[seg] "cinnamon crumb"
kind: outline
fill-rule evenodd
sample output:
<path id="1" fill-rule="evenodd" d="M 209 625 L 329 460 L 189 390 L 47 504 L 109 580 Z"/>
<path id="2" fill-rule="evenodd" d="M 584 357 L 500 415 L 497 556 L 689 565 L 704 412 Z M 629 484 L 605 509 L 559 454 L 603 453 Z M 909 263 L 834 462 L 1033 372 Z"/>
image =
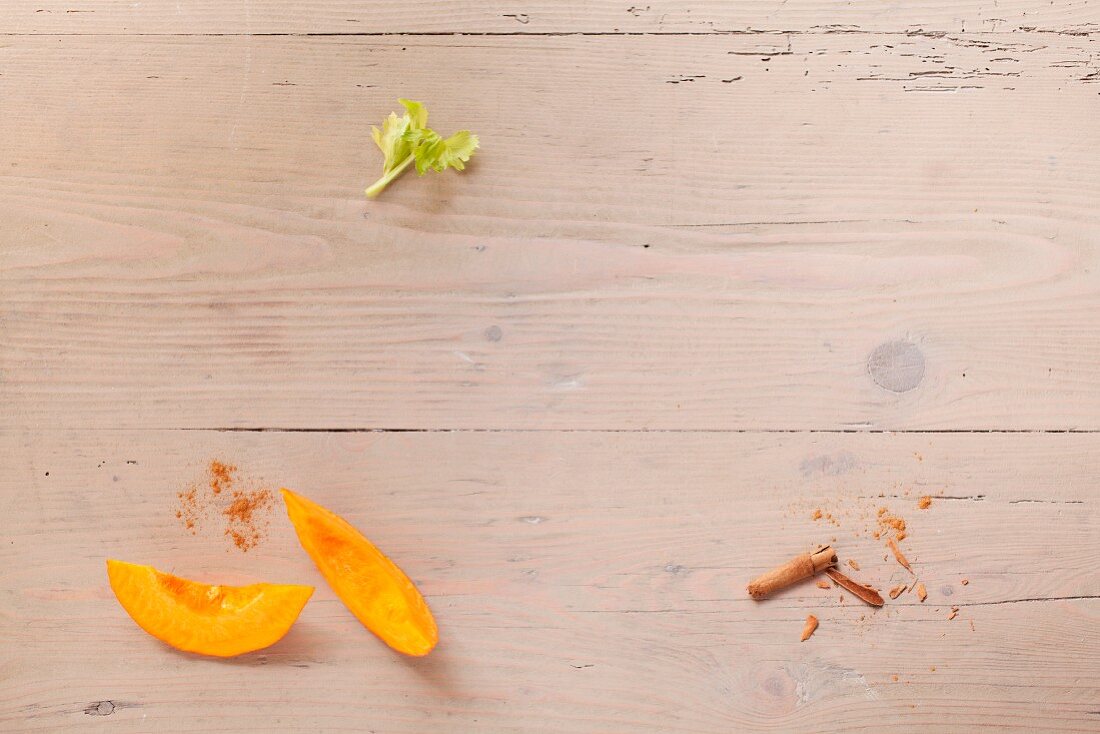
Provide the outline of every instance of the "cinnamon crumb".
<path id="1" fill-rule="evenodd" d="M 825 589 L 830 589 L 831 587 L 828 582 L 823 580 L 819 580 L 816 584 L 818 588 Z"/>
<path id="2" fill-rule="evenodd" d="M 949 616 L 946 618 L 949 620 L 953 620 L 957 616 L 959 609 L 958 607 L 952 607 Z"/>
<path id="3" fill-rule="evenodd" d="M 934 666 L 930 666 L 930 670 L 931 672 L 935 672 L 936 671 L 936 667 Z"/>
<path id="4" fill-rule="evenodd" d="M 892 516 L 889 516 L 882 518 L 881 523 L 887 527 L 894 530 L 896 539 L 900 541 L 906 537 L 906 522 L 900 518 Z"/>
<path id="5" fill-rule="evenodd" d="M 815 509 L 811 515 L 811 519 L 815 521 L 822 518 L 822 511 L 819 509 Z"/>
<path id="6" fill-rule="evenodd" d="M 889 595 L 891 599 L 895 599 L 902 593 L 907 589 L 907 585 L 899 585 L 894 587 L 889 590 Z"/>
<path id="7" fill-rule="evenodd" d="M 969 583 L 968 579 L 964 578 L 965 579 L 961 579 L 960 583 L 965 586 Z"/>
<path id="8" fill-rule="evenodd" d="M 920 601 L 923 603 L 927 597 L 927 593 L 926 588 L 923 582 L 919 582 L 915 585 L 914 589 Z"/>
<path id="9" fill-rule="evenodd" d="M 901 551 L 894 538 L 890 538 L 887 542 L 887 545 L 894 555 L 897 560 L 901 565 L 912 573 L 912 570 L 908 560 Z"/>
<path id="10" fill-rule="evenodd" d="M 975 630 L 974 624 L 972 620 L 969 620 L 969 625 L 972 632 L 976 631 Z"/>
<path id="11" fill-rule="evenodd" d="M 814 632 L 818 626 L 818 619 L 812 614 L 807 616 L 806 622 L 801 635 L 801 641 L 806 641 Z"/>
<path id="12" fill-rule="evenodd" d="M 854 570 L 860 570 L 860 566 L 856 561 L 852 559 L 848 559 L 847 564 Z"/>
<path id="13" fill-rule="evenodd" d="M 892 681 L 894 682 L 898 682 L 899 680 L 899 676 L 895 674 L 895 675 L 892 676 Z"/>
<path id="14" fill-rule="evenodd" d="M 927 495 L 921 497 L 918 501 L 918 509 L 927 509 L 930 507 L 932 500 L 931 496 Z"/>

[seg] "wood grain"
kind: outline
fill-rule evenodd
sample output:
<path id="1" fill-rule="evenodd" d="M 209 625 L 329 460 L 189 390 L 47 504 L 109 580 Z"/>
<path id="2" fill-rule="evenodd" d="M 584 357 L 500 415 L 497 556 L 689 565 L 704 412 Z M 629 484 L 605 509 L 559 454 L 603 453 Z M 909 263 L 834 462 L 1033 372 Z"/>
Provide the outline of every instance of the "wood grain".
<path id="1" fill-rule="evenodd" d="M 212 0 L 143 0 L 139 3 L 99 0 L 76 2 L 56 0 L 7 0 L 0 21 L 0 33 L 103 33 L 118 34 L 191 33 L 214 34 L 237 33 L 696 33 L 763 32 L 771 30 L 805 30 L 813 32 L 1026 31 L 1084 34 L 1100 30 L 1100 8 L 1083 0 L 1051 0 L 1041 3 L 1024 0 L 929 0 L 907 4 L 902 11 L 892 0 L 866 0 L 856 3 L 833 0 L 738 0 L 648 0 L 644 2 L 601 0 L 500 0 L 431 2 L 427 0 L 256 0 L 228 3 Z"/>
<path id="2" fill-rule="evenodd" d="M 216 0 L 8 0 L 0 13 L 0 587 L 0 731 L 14 731 L 637 732 L 1096 731 L 1100 724 L 1100 582 L 1095 478 L 1100 472 L 1100 144 L 1100 5 L 1079 0 L 843 3 L 830 0 L 503 2 Z M 233 462 L 257 486 L 289 485 L 342 513 L 396 559 L 423 589 L 440 622 L 443 644 L 426 660 L 403 660 L 368 635 L 324 584 L 277 513 L 260 547 L 241 555 L 208 516 L 192 536 L 175 516 L 178 496 L 214 457 Z M 224 662 L 179 655 L 137 630 L 109 594 L 103 564 L 110 555 L 225 584 L 265 579 L 319 585 L 291 635 L 269 650 Z M 368 132 L 404 96 L 426 101 L 440 130 L 474 129 L 484 145 L 467 173 L 404 179 L 374 203 L 361 196 L 381 165 Z M 904 594 L 877 611 L 807 582 L 757 604 L 744 591 L 749 578 L 824 541 L 880 591 L 913 580 L 872 535 L 880 506 L 908 520 L 904 549 L 929 597 Z M 797 641 L 807 613 L 822 620 L 810 641 Z"/>
<path id="3" fill-rule="evenodd" d="M 1099 237 L 1100 149 L 1089 134 L 1100 103 L 1092 77 L 1096 37 L 1004 33 L 946 37 L 858 34 L 770 37 L 399 38 L 10 37 L 0 51 L 5 109 L 0 128 L 7 163 L 0 178 L 0 409 L 29 426 L 573 429 L 1100 429 Z M 468 125 L 482 135 L 485 148 L 468 174 L 403 180 L 376 203 L 360 196 L 380 164 L 366 132 L 403 94 L 432 101 L 433 120 L 446 130 Z"/>
<path id="4" fill-rule="evenodd" d="M 6 431 L 0 437 L 3 456 L 19 457 L 0 476 L 0 614 L 5 642 L 0 651 L 0 727 L 7 731 L 91 730 L 557 732 L 614 731 L 867 731 L 888 722 L 899 731 L 1094 731 L 1100 690 L 1094 629 L 1100 613 L 1095 479 L 1100 463 L 1096 435 L 591 433 L 235 433 L 192 431 Z M 264 543 L 246 555 L 230 549 L 215 523 L 191 537 L 173 515 L 176 497 L 214 456 L 237 463 L 242 475 L 272 487 L 286 483 L 345 514 L 403 566 L 422 587 L 440 622 L 442 645 L 425 661 L 402 660 L 357 625 L 299 550 L 280 511 Z M 225 662 L 179 655 L 139 631 L 111 598 L 102 564 L 106 555 L 144 562 L 212 581 L 268 580 L 317 584 L 319 590 L 290 635 L 270 650 Z M 834 537 L 840 556 L 860 561 L 859 578 L 882 588 L 911 579 L 866 532 L 880 504 L 907 519 L 910 534 L 903 544 L 930 594 L 924 605 L 906 594 L 877 611 L 808 582 L 761 603 L 748 599 L 747 579 L 813 543 Z M 822 624 L 810 642 L 797 641 L 807 612 Z M 816 506 L 836 517 L 839 527 L 810 519 Z M 928 511 L 915 508 L 918 495 L 935 496 Z"/>

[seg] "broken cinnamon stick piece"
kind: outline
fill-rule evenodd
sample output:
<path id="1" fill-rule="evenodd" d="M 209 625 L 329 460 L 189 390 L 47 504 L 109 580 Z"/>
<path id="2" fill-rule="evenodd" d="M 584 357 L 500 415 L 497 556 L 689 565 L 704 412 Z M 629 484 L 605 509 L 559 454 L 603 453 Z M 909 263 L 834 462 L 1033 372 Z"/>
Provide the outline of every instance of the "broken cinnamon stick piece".
<path id="1" fill-rule="evenodd" d="M 906 590 L 907 586 L 905 585 L 899 585 L 894 587 L 889 590 L 889 595 L 891 599 L 895 599 L 902 593 Z"/>
<path id="2" fill-rule="evenodd" d="M 791 585 L 837 563 L 837 557 L 835 551 L 829 546 L 823 546 L 812 552 L 797 556 L 783 565 L 765 573 L 748 584 L 748 592 L 754 599 L 761 599 L 776 591 Z"/>
<path id="3" fill-rule="evenodd" d="M 949 616 L 946 618 L 949 620 L 953 620 L 957 616 L 959 609 L 958 607 L 952 607 Z"/>
<path id="4" fill-rule="evenodd" d="M 913 573 L 908 561 L 898 546 L 894 538 L 890 538 L 887 542 L 887 545 L 893 553 L 898 562 L 907 570 Z"/>
<path id="5" fill-rule="evenodd" d="M 922 582 L 918 582 L 914 588 L 920 601 L 923 603 L 927 597 L 927 594 L 925 586 Z"/>
<path id="6" fill-rule="evenodd" d="M 828 582 L 823 580 L 819 580 L 816 584 L 818 588 L 825 589 L 830 589 L 831 587 Z"/>
<path id="7" fill-rule="evenodd" d="M 814 632 L 818 626 L 818 619 L 812 614 L 807 616 L 806 622 L 801 635 L 801 641 L 806 641 Z"/>
<path id="8" fill-rule="evenodd" d="M 860 570 L 860 566 L 856 561 L 852 559 L 848 559 L 847 564 L 854 570 Z"/>
<path id="9" fill-rule="evenodd" d="M 832 568 L 829 568 L 824 571 L 833 581 L 865 602 L 874 606 L 883 607 L 884 601 L 879 593 L 871 587 L 860 584 Z"/>

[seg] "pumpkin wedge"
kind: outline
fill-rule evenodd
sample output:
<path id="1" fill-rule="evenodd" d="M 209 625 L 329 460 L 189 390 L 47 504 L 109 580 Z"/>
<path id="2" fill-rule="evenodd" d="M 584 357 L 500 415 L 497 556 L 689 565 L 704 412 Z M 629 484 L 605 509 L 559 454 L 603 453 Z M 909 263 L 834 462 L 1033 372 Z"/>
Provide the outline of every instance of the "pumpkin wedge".
<path id="1" fill-rule="evenodd" d="M 212 656 L 229 657 L 270 646 L 285 635 L 314 591 L 313 587 L 295 585 L 257 584 L 239 587 L 204 584 L 159 571 L 153 567 L 107 559 L 108 574 L 111 586 L 120 604 L 139 626 L 151 635 L 180 650 Z"/>
<path id="2" fill-rule="evenodd" d="M 287 489 L 281 489 L 291 519 L 301 544 L 335 592 L 355 616 L 373 633 L 395 650 L 411 656 L 423 656 L 430 652 L 438 641 L 437 625 L 423 597 L 405 573 L 356 529 L 335 513 Z"/>

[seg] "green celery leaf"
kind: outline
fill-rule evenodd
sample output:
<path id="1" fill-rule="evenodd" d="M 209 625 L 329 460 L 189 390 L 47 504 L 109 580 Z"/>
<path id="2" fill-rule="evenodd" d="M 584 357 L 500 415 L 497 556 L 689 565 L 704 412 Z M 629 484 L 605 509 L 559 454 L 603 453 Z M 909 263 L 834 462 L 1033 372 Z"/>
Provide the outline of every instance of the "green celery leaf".
<path id="1" fill-rule="evenodd" d="M 404 139 L 412 148 L 418 173 L 422 175 L 430 169 L 440 172 L 450 168 L 463 171 L 466 163 L 479 145 L 478 137 L 467 131 L 460 131 L 445 139 L 429 129 L 406 132 Z"/>
<path id="2" fill-rule="evenodd" d="M 410 121 L 409 129 L 421 129 L 425 128 L 427 124 L 428 114 L 425 106 L 418 102 L 402 98 L 398 101 L 407 109 L 407 116 Z"/>
<path id="3" fill-rule="evenodd" d="M 396 114 L 391 112 L 389 116 L 384 120 L 382 129 L 372 126 L 372 137 L 384 155 L 383 174 L 388 173 L 411 154 L 410 145 L 404 140 L 404 136 L 409 127 L 409 115 L 398 118 Z"/>
<path id="4" fill-rule="evenodd" d="M 425 106 L 418 102 L 401 98 L 400 102 L 407 111 L 401 118 L 392 112 L 383 122 L 382 128 L 372 127 L 372 138 L 384 154 L 383 176 L 366 190 L 367 197 L 375 197 L 410 165 L 414 163 L 419 174 L 424 175 L 429 169 L 439 172 L 452 168 L 461 171 L 479 145 L 478 137 L 467 131 L 460 131 L 445 139 L 432 130 L 426 127 L 428 114 Z"/>

